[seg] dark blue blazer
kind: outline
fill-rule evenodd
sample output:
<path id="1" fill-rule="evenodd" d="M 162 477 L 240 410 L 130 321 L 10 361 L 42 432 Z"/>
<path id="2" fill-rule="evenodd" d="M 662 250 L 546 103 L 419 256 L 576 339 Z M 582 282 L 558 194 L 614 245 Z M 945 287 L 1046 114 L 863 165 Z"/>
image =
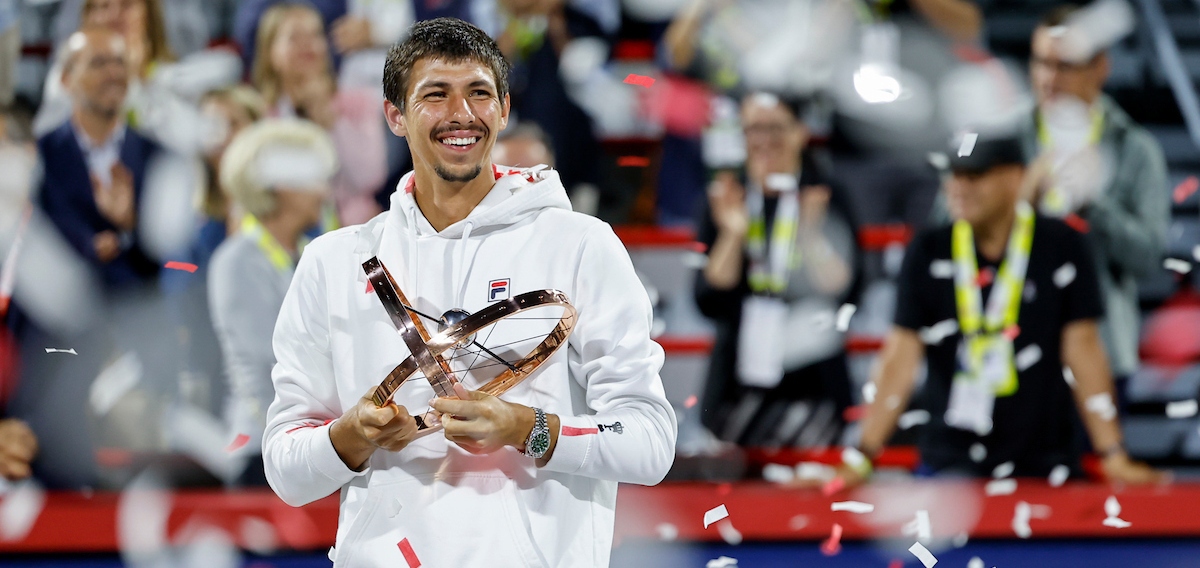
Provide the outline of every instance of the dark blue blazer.
<path id="1" fill-rule="evenodd" d="M 38 203 L 73 248 L 96 268 L 108 288 L 120 287 L 153 281 L 160 267 L 142 249 L 135 231 L 132 245 L 125 248 L 118 256 L 108 263 L 101 263 L 94 252 L 93 237 L 104 230 L 118 231 L 98 210 L 95 203 L 90 175 L 81 145 L 69 121 L 38 140 L 38 151 L 44 166 L 44 177 L 38 193 Z M 120 160 L 131 172 L 134 180 L 135 206 L 140 208 L 147 164 L 159 148 L 157 144 L 127 127 L 120 153 Z"/>

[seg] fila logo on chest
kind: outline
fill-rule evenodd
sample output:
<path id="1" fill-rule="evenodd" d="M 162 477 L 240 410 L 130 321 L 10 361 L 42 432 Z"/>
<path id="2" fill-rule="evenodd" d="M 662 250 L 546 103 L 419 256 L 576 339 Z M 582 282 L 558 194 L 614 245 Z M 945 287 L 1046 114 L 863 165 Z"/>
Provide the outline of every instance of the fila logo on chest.
<path id="1" fill-rule="evenodd" d="M 491 280 L 488 285 L 488 302 L 492 302 L 509 299 L 511 296 L 511 291 L 510 279 L 504 278 L 505 279 Z"/>

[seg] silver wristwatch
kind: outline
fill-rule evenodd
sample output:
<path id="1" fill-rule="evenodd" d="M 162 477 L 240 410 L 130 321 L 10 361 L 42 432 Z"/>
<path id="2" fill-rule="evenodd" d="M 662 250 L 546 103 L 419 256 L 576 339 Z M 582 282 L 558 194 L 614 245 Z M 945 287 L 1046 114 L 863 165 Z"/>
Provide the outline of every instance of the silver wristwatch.
<path id="1" fill-rule="evenodd" d="M 549 448 L 551 439 L 545 412 L 539 408 L 533 408 L 535 415 L 535 424 L 526 440 L 524 453 L 529 456 L 535 459 L 540 459 L 545 455 Z"/>

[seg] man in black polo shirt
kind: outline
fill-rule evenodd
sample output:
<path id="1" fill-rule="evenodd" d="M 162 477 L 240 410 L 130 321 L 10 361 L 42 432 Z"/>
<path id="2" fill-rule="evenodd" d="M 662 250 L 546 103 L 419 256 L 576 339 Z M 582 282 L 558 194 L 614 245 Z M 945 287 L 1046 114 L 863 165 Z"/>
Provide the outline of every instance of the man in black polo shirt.
<path id="1" fill-rule="evenodd" d="M 999 464 L 1012 461 L 1017 476 L 1044 476 L 1061 464 L 1077 475 L 1081 473 L 1071 416 L 1077 406 L 1108 479 L 1136 483 L 1160 481 L 1164 475 L 1128 458 L 1124 451 L 1112 396 L 1111 374 L 1097 325 L 1104 312 L 1095 267 L 1083 235 L 1057 220 L 1038 216 L 1023 199 L 1026 168 L 1017 138 L 980 136 L 971 152 L 950 152 L 951 175 L 946 184 L 947 202 L 955 223 L 920 233 L 909 247 L 899 279 L 896 323 L 885 343 L 873 380 L 877 392 L 864 419 L 860 446 L 844 451 L 843 480 L 852 485 L 865 479 L 871 472 L 871 460 L 888 441 L 914 389 L 914 380 L 922 356 L 927 360 L 928 379 L 918 395 L 917 407 L 929 410 L 931 417 L 918 442 L 924 472 L 986 476 Z"/>

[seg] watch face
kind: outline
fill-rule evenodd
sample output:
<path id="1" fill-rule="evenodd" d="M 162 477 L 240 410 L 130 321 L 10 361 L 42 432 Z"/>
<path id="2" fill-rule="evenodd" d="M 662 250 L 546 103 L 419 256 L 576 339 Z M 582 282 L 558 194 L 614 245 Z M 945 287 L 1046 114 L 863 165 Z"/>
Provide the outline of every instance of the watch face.
<path id="1" fill-rule="evenodd" d="M 540 457 L 548 450 L 550 442 L 549 430 L 541 430 L 532 435 L 528 443 L 528 453 L 533 456 Z"/>

